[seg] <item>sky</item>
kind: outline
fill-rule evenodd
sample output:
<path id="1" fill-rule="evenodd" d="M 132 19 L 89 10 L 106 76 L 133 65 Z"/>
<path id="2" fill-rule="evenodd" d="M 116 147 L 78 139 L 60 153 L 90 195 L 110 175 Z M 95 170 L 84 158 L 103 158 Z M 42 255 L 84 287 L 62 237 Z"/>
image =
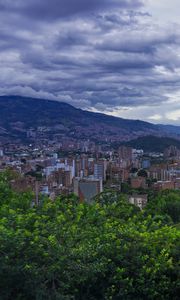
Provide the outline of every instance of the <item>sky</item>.
<path id="1" fill-rule="evenodd" d="M 17 95 L 62 101 L 79 108 L 96 112 L 100 112 L 124 118 L 140 119 L 155 123 L 173 124 L 180 125 L 180 22 L 178 18 L 180 14 L 180 0 L 55 0 L 0 0 L 0 95 Z"/>

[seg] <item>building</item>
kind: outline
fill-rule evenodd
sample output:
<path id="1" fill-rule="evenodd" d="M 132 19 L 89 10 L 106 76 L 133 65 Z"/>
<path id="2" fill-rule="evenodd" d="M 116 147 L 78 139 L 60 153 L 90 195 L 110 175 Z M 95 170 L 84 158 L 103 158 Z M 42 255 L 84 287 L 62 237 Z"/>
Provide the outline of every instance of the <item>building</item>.
<path id="1" fill-rule="evenodd" d="M 122 159 L 127 160 L 131 160 L 133 155 L 133 149 L 130 147 L 121 146 L 120 148 L 119 146 L 119 150 L 118 152 L 119 154 L 119 158 Z"/>
<path id="2" fill-rule="evenodd" d="M 158 181 L 156 182 L 155 182 L 153 186 L 154 188 L 155 189 L 159 191 L 164 190 L 171 189 L 175 189 L 175 183 L 172 181 Z"/>
<path id="3" fill-rule="evenodd" d="M 142 195 L 134 194 L 132 195 L 130 195 L 128 199 L 131 204 L 133 204 L 141 209 L 141 210 L 144 209 L 147 203 L 147 194 Z"/>
<path id="4" fill-rule="evenodd" d="M 147 188 L 146 179 L 145 177 L 135 177 L 131 178 L 131 188 L 135 189 L 140 188 L 145 188 L 143 189 Z"/>
<path id="5" fill-rule="evenodd" d="M 90 178 L 83 178 L 83 179 L 75 177 L 73 181 L 73 192 L 79 197 L 81 202 L 84 202 L 91 203 L 93 198 L 97 195 L 103 191 L 102 182 L 102 180 Z"/>
<path id="6" fill-rule="evenodd" d="M 165 158 L 176 157 L 180 156 L 180 150 L 176 148 L 178 147 L 171 145 L 170 147 L 166 148 L 164 152 L 164 156 Z"/>
<path id="7" fill-rule="evenodd" d="M 143 158 L 142 163 L 141 165 L 142 169 L 146 169 L 150 168 L 151 164 L 149 159 L 144 159 Z"/>
<path id="8" fill-rule="evenodd" d="M 179 189 L 180 191 L 180 178 L 176 178 L 175 183 L 175 189 Z"/>
<path id="9" fill-rule="evenodd" d="M 105 177 L 104 170 L 104 166 L 103 162 L 104 161 L 100 162 L 94 164 L 94 178 L 97 179 L 103 180 L 107 179 Z"/>
<path id="10" fill-rule="evenodd" d="M 2 149 L 0 149 L 0 157 L 3 157 L 4 154 Z"/>

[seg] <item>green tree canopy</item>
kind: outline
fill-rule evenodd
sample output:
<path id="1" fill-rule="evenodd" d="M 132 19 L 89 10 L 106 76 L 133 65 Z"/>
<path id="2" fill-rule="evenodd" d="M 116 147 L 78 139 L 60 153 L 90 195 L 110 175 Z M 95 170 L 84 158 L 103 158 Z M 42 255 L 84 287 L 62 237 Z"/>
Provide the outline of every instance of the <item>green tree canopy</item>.
<path id="1" fill-rule="evenodd" d="M 58 197 L 54 203 L 48 199 L 44 199 L 40 206 L 32 206 L 32 194 L 15 194 L 9 187 L 7 177 L 0 176 L 0 295 L 2 300 L 16 299 L 21 300 L 28 300 L 75 299 L 79 300 L 90 299 L 94 300 L 99 299 L 130 299 L 134 300 L 155 299 L 178 299 L 179 291 L 178 268 L 179 256 L 178 250 L 180 239 L 179 228 L 162 217 L 167 214 L 166 210 L 160 210 L 155 214 L 152 207 L 143 212 L 127 202 L 126 197 L 115 194 L 102 194 L 93 204 L 79 203 L 75 195 Z M 169 193 L 167 198 L 172 199 Z"/>

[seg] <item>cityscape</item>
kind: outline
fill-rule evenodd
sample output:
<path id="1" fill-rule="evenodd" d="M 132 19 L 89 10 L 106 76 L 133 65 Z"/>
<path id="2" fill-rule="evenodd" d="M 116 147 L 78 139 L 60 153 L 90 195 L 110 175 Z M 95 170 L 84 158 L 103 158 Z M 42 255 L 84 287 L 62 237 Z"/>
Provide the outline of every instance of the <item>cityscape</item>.
<path id="1" fill-rule="evenodd" d="M 66 139 L 60 143 L 51 143 L 45 145 L 39 146 L 31 144 L 27 146 L 11 144 L 5 146 L 1 146 L 0 155 L 0 167 L 1 171 L 8 169 L 16 174 L 16 178 L 11 181 L 12 187 L 17 191 L 22 192 L 33 190 L 36 194 L 36 198 L 40 194 L 48 196 L 53 200 L 59 195 L 63 194 L 66 195 L 73 193 L 77 195 L 81 201 L 86 201 L 90 204 L 94 197 L 108 189 L 125 192 L 129 194 L 143 199 L 142 191 L 144 191 L 147 200 L 147 191 L 152 190 L 156 191 L 180 189 L 180 150 L 174 146 L 170 146 L 161 153 L 145 152 L 141 149 L 135 149 L 125 146 L 121 146 L 116 150 L 112 148 L 107 150 L 107 145 L 102 146 L 89 141 L 81 141 L 74 143 L 70 140 Z"/>

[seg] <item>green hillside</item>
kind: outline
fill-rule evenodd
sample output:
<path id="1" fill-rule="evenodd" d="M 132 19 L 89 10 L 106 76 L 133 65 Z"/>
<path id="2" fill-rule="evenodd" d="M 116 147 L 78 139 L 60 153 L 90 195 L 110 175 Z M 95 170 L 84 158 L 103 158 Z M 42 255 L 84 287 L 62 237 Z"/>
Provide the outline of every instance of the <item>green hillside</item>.
<path id="1" fill-rule="evenodd" d="M 172 145 L 178 147 L 176 148 L 180 149 L 180 140 L 172 139 L 174 138 L 165 137 L 147 136 L 143 137 L 141 137 L 139 138 L 126 143 L 124 143 L 128 146 L 138 149 L 142 149 L 146 152 L 152 151 L 153 152 L 163 152 L 165 148 L 166 148 Z"/>

